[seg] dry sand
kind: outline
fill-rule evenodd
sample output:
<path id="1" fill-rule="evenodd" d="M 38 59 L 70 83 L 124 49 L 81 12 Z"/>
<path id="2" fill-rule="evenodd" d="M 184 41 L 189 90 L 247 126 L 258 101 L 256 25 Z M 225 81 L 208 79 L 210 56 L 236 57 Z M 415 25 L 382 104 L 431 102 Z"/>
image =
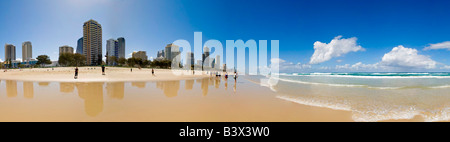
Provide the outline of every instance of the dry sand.
<path id="1" fill-rule="evenodd" d="M 59 82 L 101 82 L 134 81 L 147 81 L 170 80 L 178 80 L 200 78 L 209 76 L 204 72 L 196 71 L 196 75 L 192 75 L 192 71 L 173 71 L 178 73 L 182 73 L 184 75 L 175 75 L 172 70 L 164 69 L 155 69 L 155 75 L 153 76 L 150 69 L 146 68 L 144 69 L 132 68 L 132 73 L 130 68 L 111 67 L 106 67 L 106 75 L 102 75 L 101 67 L 79 67 L 78 79 L 74 79 L 75 67 L 58 67 L 56 68 L 37 68 L 29 69 L 31 68 L 19 69 L 12 69 L 5 72 L 2 70 L 0 73 L 0 80 L 7 80 L 30 81 L 36 81 Z"/>

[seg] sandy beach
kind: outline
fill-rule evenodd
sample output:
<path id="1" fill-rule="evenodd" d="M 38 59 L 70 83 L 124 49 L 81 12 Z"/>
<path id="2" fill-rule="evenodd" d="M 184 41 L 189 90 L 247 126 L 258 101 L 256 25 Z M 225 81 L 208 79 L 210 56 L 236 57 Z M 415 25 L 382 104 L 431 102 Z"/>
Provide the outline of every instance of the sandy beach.
<path id="1" fill-rule="evenodd" d="M 129 68 L 107 68 L 106 75 L 102 75 L 100 66 L 95 69 L 81 67 L 78 80 L 73 79 L 74 68 L 18 69 L 0 72 L 0 121 L 73 121 L 77 122 L 86 121 L 114 122 L 119 121 L 135 122 L 139 121 L 162 122 L 300 122 L 316 122 L 325 121 L 329 122 L 370 121 L 447 121 L 448 113 L 448 95 L 437 95 L 428 99 L 417 96 L 402 96 L 398 98 L 380 95 L 380 91 L 363 88 L 343 88 L 339 86 L 326 87 L 319 85 L 299 85 L 284 81 L 280 81 L 276 86 L 268 87 L 260 86 L 257 79 L 250 77 L 242 76 L 235 82 L 232 78 L 214 77 L 207 75 L 173 75 L 171 70 L 155 69 L 156 76 L 151 76 L 151 69 L 141 69 L 134 68 L 132 73 Z M 407 95 L 420 90 L 405 90 Z M 390 90 L 384 90 L 385 93 L 394 93 L 400 91 Z M 437 93 L 447 91 L 440 88 Z"/>
<path id="2" fill-rule="evenodd" d="M 11 69 L 6 71 L 5 73 L 3 69 L 0 73 L 0 80 L 7 80 L 30 81 L 35 81 L 58 82 L 106 82 L 129 81 L 147 81 L 170 80 L 176 80 L 189 79 L 200 78 L 209 76 L 205 72 L 197 71 L 195 75 L 192 74 L 192 72 L 182 71 L 174 71 L 179 73 L 183 73 L 183 75 L 176 75 L 172 73 L 172 70 L 164 69 L 155 69 L 155 75 L 153 76 L 150 68 L 141 68 L 143 69 L 136 68 L 132 68 L 120 67 L 106 67 L 105 71 L 106 75 L 102 75 L 101 67 L 80 67 L 79 72 L 78 79 L 74 79 L 75 67 L 58 67 L 56 68 L 37 68 Z"/>

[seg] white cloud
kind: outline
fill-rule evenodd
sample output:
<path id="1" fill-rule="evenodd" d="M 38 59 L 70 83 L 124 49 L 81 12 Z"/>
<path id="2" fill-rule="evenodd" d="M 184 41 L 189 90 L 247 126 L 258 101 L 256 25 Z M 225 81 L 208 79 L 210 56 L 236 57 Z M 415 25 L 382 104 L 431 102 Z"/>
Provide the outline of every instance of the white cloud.
<path id="1" fill-rule="evenodd" d="M 450 69 L 450 66 L 446 65 L 440 68 L 441 69 Z"/>
<path id="2" fill-rule="evenodd" d="M 352 65 L 348 64 L 342 65 L 336 65 L 335 69 L 336 69 L 340 70 L 338 69 L 353 70 L 362 70 L 377 69 L 379 68 L 378 63 L 374 64 L 364 64 L 361 62 L 357 62 L 359 63 L 356 63 Z"/>
<path id="3" fill-rule="evenodd" d="M 387 71 L 385 70 L 400 69 L 434 69 L 438 63 L 427 56 L 418 54 L 418 50 L 411 48 L 406 48 L 400 44 L 399 46 L 395 47 L 389 52 L 385 54 L 380 62 L 373 64 L 364 64 L 361 62 L 356 63 L 352 65 L 348 64 L 342 65 L 336 65 L 335 69 L 340 70 L 365 70 L 369 71 L 382 70 Z M 450 69 L 450 66 L 445 66 L 440 69 Z"/>
<path id="4" fill-rule="evenodd" d="M 337 63 L 340 63 L 344 60 L 336 60 Z"/>
<path id="5" fill-rule="evenodd" d="M 16 58 L 16 61 L 18 61 L 22 62 L 22 59 L 20 58 Z"/>
<path id="6" fill-rule="evenodd" d="M 437 62 L 431 59 L 430 57 L 422 55 L 419 55 L 417 50 L 415 49 L 410 48 L 406 48 L 401 45 L 398 46 L 393 48 L 390 52 L 385 54 L 382 59 L 382 60 L 379 65 L 391 67 L 410 68 L 420 68 L 431 69 L 436 68 L 436 66 Z"/>
<path id="7" fill-rule="evenodd" d="M 2 58 L 1 60 L 0 58 L 0 62 L 3 62 Z"/>
<path id="8" fill-rule="evenodd" d="M 447 41 L 443 42 L 434 44 L 430 44 L 430 45 L 424 48 L 424 50 L 430 50 L 445 49 L 450 50 L 450 41 Z"/>
<path id="9" fill-rule="evenodd" d="M 279 67 L 279 71 L 282 72 L 298 72 L 305 69 L 310 69 L 311 67 L 312 66 L 308 64 L 304 64 L 298 63 L 288 62 L 282 59 L 278 58 L 272 58 L 271 61 L 271 67 Z M 262 68 L 263 67 L 259 68 L 262 69 Z"/>
<path id="10" fill-rule="evenodd" d="M 363 50 L 366 50 L 356 43 L 357 39 L 356 37 L 349 38 L 345 39 L 341 39 L 342 36 L 337 36 L 329 43 L 323 43 L 317 40 L 314 44 L 314 53 L 311 58 L 309 63 L 312 64 L 316 64 L 324 62 L 329 60 L 334 57 L 339 57 L 346 54 L 350 52 L 365 51 Z"/>

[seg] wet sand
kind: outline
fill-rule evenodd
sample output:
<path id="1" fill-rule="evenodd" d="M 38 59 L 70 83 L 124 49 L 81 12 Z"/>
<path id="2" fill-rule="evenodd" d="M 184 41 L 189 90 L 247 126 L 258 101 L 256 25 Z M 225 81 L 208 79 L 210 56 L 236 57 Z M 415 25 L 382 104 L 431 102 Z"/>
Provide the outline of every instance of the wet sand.
<path id="1" fill-rule="evenodd" d="M 337 121 L 342 122 L 367 120 L 390 121 L 425 121 L 424 115 L 429 119 L 438 116 L 444 118 L 447 114 L 446 106 L 447 95 L 435 95 L 440 100 L 419 98 L 420 92 L 429 90 L 410 90 L 419 94 L 411 96 L 400 96 L 400 99 L 407 100 L 400 103 L 386 95 L 382 95 L 377 91 L 368 91 L 364 89 L 326 88 L 322 86 L 306 85 L 299 86 L 290 84 L 286 82 L 279 82 L 277 86 L 269 87 L 260 86 L 254 79 L 241 76 L 236 83 L 233 79 L 218 78 L 207 75 L 196 75 L 174 76 L 170 70 L 156 70 L 156 77 L 151 75 L 151 69 L 133 69 L 133 73 L 129 73 L 129 68 L 111 68 L 106 71 L 107 76 L 102 76 L 100 68 L 94 69 L 80 68 L 80 76 L 79 80 L 74 81 L 70 68 L 50 68 L 48 72 L 47 69 L 17 70 L 0 73 L 0 121 L 13 122 L 29 121 L 84 122 L 115 122 L 119 121 L 134 122 L 230 122 L 318 122 L 322 121 L 331 122 Z M 371 114 L 374 110 L 385 108 L 386 113 L 382 115 Z M 410 112 L 417 114 L 410 118 L 397 114 L 405 114 Z M 420 112 L 408 110 L 410 106 L 424 110 Z M 358 94 L 372 93 L 376 93 L 366 96 Z M 23 73 L 40 76 L 32 77 Z M 398 104 L 409 107 L 397 107 Z M 81 76 L 89 77 L 92 79 L 85 79 Z M 355 94 L 347 97 L 350 92 Z"/>
<path id="2" fill-rule="evenodd" d="M 174 122 L 200 122 L 204 121 L 211 122 L 287 122 L 310 121 L 351 121 L 351 112 L 334 110 L 325 108 L 306 106 L 275 98 L 276 94 L 269 89 L 245 80 L 240 80 L 235 84 L 234 80 L 219 80 L 214 77 L 201 78 L 203 79 L 187 80 L 159 81 L 143 82 L 93 82 L 89 83 L 73 82 L 30 82 L 2 80 L 0 86 L 0 121 L 101 121 L 129 121 Z"/>

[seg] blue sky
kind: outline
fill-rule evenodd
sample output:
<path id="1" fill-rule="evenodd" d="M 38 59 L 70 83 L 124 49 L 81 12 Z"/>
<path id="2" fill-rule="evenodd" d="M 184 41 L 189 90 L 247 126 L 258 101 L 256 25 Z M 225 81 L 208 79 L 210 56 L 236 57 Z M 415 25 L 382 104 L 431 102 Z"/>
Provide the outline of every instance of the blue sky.
<path id="1" fill-rule="evenodd" d="M 111 38 L 126 37 L 126 54 L 142 50 L 147 51 L 148 57 L 155 57 L 157 51 L 163 49 L 165 45 L 179 39 L 185 39 L 193 43 L 194 32 L 199 31 L 203 33 L 203 41 L 210 39 L 217 39 L 224 44 L 226 40 L 280 40 L 280 63 L 286 72 L 373 71 L 450 71 L 449 48 L 447 44 L 441 44 L 428 50 L 423 50 L 431 44 L 443 43 L 450 40 L 450 13 L 448 1 L 421 1 L 409 0 L 387 1 L 378 0 L 372 1 L 366 0 L 362 1 L 340 0 L 327 1 L 297 0 L 247 0 L 243 1 L 233 0 L 97 0 L 1 0 L 0 5 L 0 16 L 3 20 L 0 24 L 0 43 L 8 43 L 16 45 L 17 58 L 21 58 L 21 43 L 25 41 L 31 41 L 33 45 L 33 57 L 43 54 L 49 55 L 53 61 L 58 59 L 58 47 L 64 45 L 75 47 L 77 41 L 82 35 L 82 24 L 91 18 L 103 25 L 103 53 L 105 53 L 106 40 Z M 322 59 L 318 62 L 312 62 L 312 54 L 326 55 L 331 54 L 330 59 Z M 316 41 L 327 45 L 316 47 L 326 49 L 322 54 L 314 48 Z M 0 59 L 4 60 L 4 48 L 0 52 Z M 342 48 L 350 51 L 343 50 L 341 54 L 334 51 Z M 334 39 L 336 39 L 336 44 L 328 44 Z M 355 47 L 361 47 L 360 51 Z"/>

